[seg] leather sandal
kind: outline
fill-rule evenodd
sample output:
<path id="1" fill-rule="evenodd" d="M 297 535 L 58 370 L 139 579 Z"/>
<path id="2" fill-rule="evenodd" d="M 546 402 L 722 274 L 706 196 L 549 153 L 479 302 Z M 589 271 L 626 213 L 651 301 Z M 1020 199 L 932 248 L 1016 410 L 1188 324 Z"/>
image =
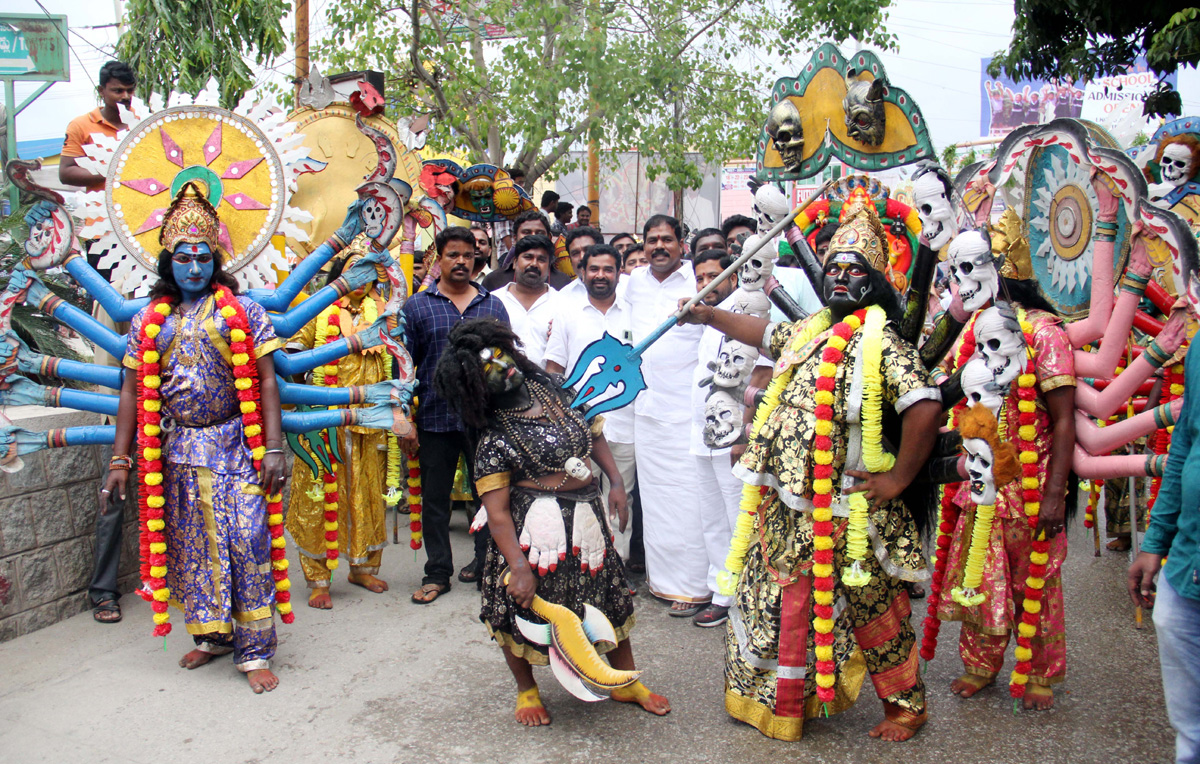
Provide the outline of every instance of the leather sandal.
<path id="1" fill-rule="evenodd" d="M 94 605 L 92 609 L 93 618 L 96 622 L 106 624 L 114 624 L 120 622 L 122 619 L 121 609 L 118 602 L 114 599 L 108 599 Z M 111 614 L 115 614 L 115 617 L 105 617 Z"/>
<path id="2" fill-rule="evenodd" d="M 450 590 L 450 584 L 425 583 L 411 597 L 413 603 L 421 605 L 429 604 L 435 601 L 443 594 Z"/>

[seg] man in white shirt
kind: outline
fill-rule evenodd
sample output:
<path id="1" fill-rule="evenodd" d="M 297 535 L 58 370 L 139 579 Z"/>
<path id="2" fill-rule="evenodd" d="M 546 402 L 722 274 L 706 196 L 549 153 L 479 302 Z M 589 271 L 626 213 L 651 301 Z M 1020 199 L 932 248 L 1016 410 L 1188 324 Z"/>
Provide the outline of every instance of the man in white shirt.
<path id="1" fill-rule="evenodd" d="M 593 245 L 603 243 L 602 235 L 595 229 L 583 226 L 568 230 L 565 237 L 565 241 L 571 266 L 575 274 L 575 278 L 568 284 L 558 289 L 563 297 L 577 298 L 581 301 L 587 297 L 587 290 L 582 280 L 581 262 L 584 252 Z"/>
<path id="2" fill-rule="evenodd" d="M 610 245 L 596 244 L 583 253 L 578 265 L 586 292 L 582 300 L 559 297 L 557 314 L 552 326 L 545 354 L 545 368 L 550 373 L 569 374 L 584 349 L 607 333 L 624 342 L 630 342 L 629 309 L 616 296 L 621 257 Z M 636 480 L 635 455 L 633 440 L 633 405 L 604 414 L 604 434 L 622 477 L 627 494 L 633 490 Z M 610 529 L 618 553 L 625 562 L 629 559 L 632 521 L 622 531 L 610 516 Z M 604 480 L 603 505 L 608 507 L 608 485 Z"/>
<path id="3" fill-rule="evenodd" d="M 509 315 L 511 327 L 523 343 L 525 355 L 532 361 L 540 366 L 544 365 L 544 356 L 551 323 L 555 314 L 557 302 L 557 291 L 547 284 L 552 257 L 553 245 L 547 237 L 536 235 L 521 238 L 515 247 L 514 268 L 514 280 L 493 292 L 503 303 Z"/>
<path id="4" fill-rule="evenodd" d="M 745 449 L 744 445 L 712 449 L 705 443 L 706 401 L 711 390 L 724 390 L 729 378 L 714 381 L 714 369 L 726 375 L 732 368 L 749 375 L 747 387 L 763 388 L 770 382 L 772 364 L 754 348 L 726 339 L 724 334 L 705 326 L 699 343 L 698 360 L 691 389 L 692 413 L 690 451 L 695 462 L 698 479 L 696 496 L 707 555 L 708 571 L 707 584 L 712 595 L 712 603 L 693 618 L 693 624 L 702 627 L 716 627 L 726 622 L 732 597 L 719 595 L 717 579 L 725 570 L 725 562 L 740 508 L 743 483 L 732 471 L 732 465 Z M 702 289 L 732 262 L 732 256 L 722 249 L 710 249 L 697 253 L 693 262 L 697 290 Z M 706 304 L 727 309 L 729 300 L 738 283 L 736 275 L 718 286 L 703 299 Z M 739 405 L 736 426 L 742 428 L 747 412 Z"/>
<path id="5" fill-rule="evenodd" d="M 712 596 L 707 585 L 708 563 L 698 506 L 693 493 L 698 481 L 694 458 L 690 455 L 691 389 L 703 327 L 696 325 L 674 326 L 643 354 L 641 368 L 647 387 L 635 401 L 634 438 L 638 479 L 643 511 L 643 530 L 648 588 L 654 596 L 673 601 L 671 616 L 691 618 L 707 606 Z M 641 341 L 677 310 L 679 298 L 690 298 L 697 292 L 692 265 L 683 259 L 682 229 L 676 218 L 655 214 L 644 224 L 644 249 L 651 263 L 634 270 L 627 280 L 625 297 L 631 311 L 631 329 L 635 343 Z"/>

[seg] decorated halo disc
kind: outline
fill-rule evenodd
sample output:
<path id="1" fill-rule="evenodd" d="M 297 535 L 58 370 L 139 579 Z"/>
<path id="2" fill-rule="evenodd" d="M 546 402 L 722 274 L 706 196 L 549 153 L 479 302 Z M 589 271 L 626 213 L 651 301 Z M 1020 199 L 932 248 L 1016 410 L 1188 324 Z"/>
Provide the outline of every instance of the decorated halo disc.
<path id="1" fill-rule="evenodd" d="M 220 220 L 220 245 L 229 257 L 224 269 L 234 273 L 249 263 L 269 244 L 285 213 L 284 168 L 269 138 L 251 121 L 228 110 L 202 106 L 179 106 L 158 112 L 129 131 L 117 148 L 109 166 L 105 202 L 113 230 L 124 249 L 152 274 L 157 268 L 161 222 L 175 194 L 189 180 L 197 182 L 217 210 Z"/>

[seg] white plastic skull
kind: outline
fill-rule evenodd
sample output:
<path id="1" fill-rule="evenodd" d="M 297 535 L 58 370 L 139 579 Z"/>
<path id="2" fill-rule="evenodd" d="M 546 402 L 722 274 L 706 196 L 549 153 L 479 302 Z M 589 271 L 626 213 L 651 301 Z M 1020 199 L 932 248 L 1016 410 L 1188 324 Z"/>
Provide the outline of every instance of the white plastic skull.
<path id="1" fill-rule="evenodd" d="M 369 238 L 377 239 L 382 235 L 387 222 L 387 210 L 381 202 L 374 198 L 367 198 L 361 210 L 361 217 L 364 231 Z"/>
<path id="2" fill-rule="evenodd" d="M 1177 187 L 1187 182 L 1193 174 L 1191 150 L 1185 144 L 1173 143 L 1165 146 L 1160 162 L 1160 169 L 1163 182 L 1172 186 Z"/>
<path id="3" fill-rule="evenodd" d="M 957 230 L 955 213 L 945 186 L 936 172 L 926 172 L 918 177 L 913 187 L 913 198 L 922 227 L 921 236 L 930 248 L 937 251 L 949 243 Z"/>
<path id="4" fill-rule="evenodd" d="M 763 289 L 767 280 L 771 277 L 778 255 L 769 245 L 765 245 L 752 256 L 746 262 L 738 271 L 739 287 L 747 291 L 758 291 Z M 762 236 L 757 233 L 747 238 L 743 246 L 743 251 L 749 251 L 762 240 Z"/>
<path id="5" fill-rule="evenodd" d="M 758 359 L 759 351 L 749 345 L 733 340 L 725 340 L 721 346 L 715 362 L 709 365 L 713 373 L 713 387 L 732 389 L 742 387 L 746 382 L 754 368 Z"/>
<path id="6" fill-rule="evenodd" d="M 764 234 L 773 228 L 778 221 L 791 210 L 787 197 L 777 186 L 768 183 L 758 188 L 754 195 L 754 213 L 758 224 L 756 229 Z"/>
<path id="7" fill-rule="evenodd" d="M 976 405 L 982 405 L 990 410 L 996 416 L 1002 404 L 1007 388 L 997 386 L 995 378 L 987 366 L 985 359 L 977 354 L 964 366 L 960 379 L 960 384 L 968 407 Z"/>
<path id="8" fill-rule="evenodd" d="M 740 436 L 739 428 L 742 420 L 742 407 L 735 396 L 727 391 L 715 388 L 705 402 L 703 438 L 705 445 L 711 448 L 726 448 L 732 446 Z"/>
<path id="9" fill-rule="evenodd" d="M 994 456 L 991 448 L 986 440 L 979 438 L 966 438 L 963 442 L 963 448 L 966 453 L 967 461 L 966 465 L 969 478 L 969 487 L 971 498 L 977 506 L 995 504 L 997 493 L 993 474 Z"/>
<path id="10" fill-rule="evenodd" d="M 981 313 L 975 323 L 974 329 L 977 351 L 984 359 L 987 369 L 992 373 L 994 384 L 1006 390 L 1023 370 L 1027 350 L 1019 324 L 1014 316 L 1000 305 L 993 305 Z"/>
<path id="11" fill-rule="evenodd" d="M 951 269 L 951 279 L 956 284 L 959 296 L 964 308 L 969 312 L 975 312 L 999 294 L 999 277 L 988 241 L 980 232 L 972 230 L 964 232 L 955 237 L 949 246 L 947 260 Z"/>

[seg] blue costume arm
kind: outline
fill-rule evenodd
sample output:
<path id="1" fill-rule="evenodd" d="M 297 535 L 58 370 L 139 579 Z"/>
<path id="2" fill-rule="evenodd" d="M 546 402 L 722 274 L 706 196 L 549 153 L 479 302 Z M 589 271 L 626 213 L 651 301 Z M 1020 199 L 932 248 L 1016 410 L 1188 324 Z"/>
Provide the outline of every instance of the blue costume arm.
<path id="1" fill-rule="evenodd" d="M 115 395 L 65 388 L 50 388 L 48 397 L 53 406 L 72 408 L 115 417 L 118 411 L 119 397 Z"/>
<path id="2" fill-rule="evenodd" d="M 290 382 L 281 377 L 277 377 L 281 403 L 288 405 L 321 406 L 342 406 L 363 404 L 372 405 L 406 405 L 411 401 L 413 385 L 395 380 L 386 381 L 364 386 L 340 387 L 324 387 Z"/>
<path id="3" fill-rule="evenodd" d="M 18 357 L 18 370 L 25 373 L 48 377 L 72 380 L 119 390 L 123 380 L 123 369 L 91 363 L 86 363 L 52 357 L 34 353 L 20 353 Z"/>
<path id="4" fill-rule="evenodd" d="M 268 314 L 277 336 L 290 337 L 294 335 L 340 297 L 370 284 L 377 279 L 376 265 L 385 266 L 394 264 L 390 254 L 385 250 L 380 252 L 371 252 L 342 273 L 339 278 L 323 287 L 301 303 L 280 313 L 272 313 Z M 252 298 L 257 296 L 251 293 Z"/>
<path id="5" fill-rule="evenodd" d="M 247 296 L 270 312 L 283 313 L 306 285 L 310 283 L 330 259 L 339 252 L 361 232 L 363 228 L 360 212 L 363 205 L 362 201 L 356 201 L 347 208 L 346 216 L 342 224 L 330 238 L 300 262 L 288 277 L 274 289 L 256 289 L 248 291 Z M 284 334 L 277 329 L 277 334 Z M 289 332 L 288 336 L 296 332 Z"/>
<path id="6" fill-rule="evenodd" d="M 334 342 L 330 342 L 318 348 L 292 353 L 277 351 L 273 354 L 277 373 L 287 377 L 302 375 L 319 366 L 336 361 L 354 352 L 379 345 L 382 341 L 379 336 L 379 330 L 386 327 L 385 321 L 381 319 L 371 326 L 348 338 L 344 337 Z M 399 325 L 396 331 L 403 331 Z"/>
<path id="7" fill-rule="evenodd" d="M 65 264 L 66 269 L 79 285 L 85 289 L 91 297 L 98 301 L 111 318 L 118 322 L 130 321 L 136 313 L 149 303 L 149 298 L 125 299 L 121 293 L 117 290 L 81 256 L 70 257 Z"/>
<path id="8" fill-rule="evenodd" d="M 33 271 L 23 268 L 17 268 L 11 275 L 8 290 L 13 291 L 28 287 L 26 298 L 27 304 L 34 305 L 41 311 L 73 329 L 104 349 L 117 358 L 123 358 L 126 351 L 126 343 L 123 337 L 97 321 L 87 313 L 56 296 L 44 285 Z"/>

